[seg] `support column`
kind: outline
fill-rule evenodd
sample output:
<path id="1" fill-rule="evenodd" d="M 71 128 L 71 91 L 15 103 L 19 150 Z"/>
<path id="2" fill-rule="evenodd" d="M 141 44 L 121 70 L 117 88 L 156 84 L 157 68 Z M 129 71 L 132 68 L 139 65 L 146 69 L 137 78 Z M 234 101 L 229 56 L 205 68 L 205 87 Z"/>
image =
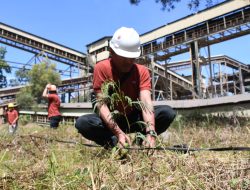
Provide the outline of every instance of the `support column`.
<path id="1" fill-rule="evenodd" d="M 242 81 L 244 81 L 242 73 L 242 70 L 240 66 L 239 69 L 239 74 L 240 88 L 240 93 L 242 94 L 246 93 L 245 92 L 244 82 Z"/>
<path id="2" fill-rule="evenodd" d="M 65 103 L 65 93 L 62 93 L 61 96 L 61 102 L 64 103 Z"/>
<path id="3" fill-rule="evenodd" d="M 208 60 L 209 66 L 210 80 L 210 87 L 212 96 L 213 98 L 215 94 L 214 90 L 213 81 L 213 73 L 211 60 L 211 56 L 210 45 L 207 46 L 208 52 Z"/>
<path id="4" fill-rule="evenodd" d="M 78 88 L 77 95 L 77 101 L 79 104 L 80 100 L 80 85 L 78 83 L 77 88 Z M 85 96 L 85 88 L 84 90 L 84 98 Z"/>
<path id="5" fill-rule="evenodd" d="M 70 78 L 72 78 L 72 66 L 70 66 Z"/>
<path id="6" fill-rule="evenodd" d="M 154 70 L 155 65 L 154 61 L 154 57 L 152 55 L 151 60 L 151 64 L 152 70 L 151 71 L 152 85 L 151 83 L 152 87 L 152 100 L 155 101 L 155 77 L 154 79 L 155 75 Z"/>
<path id="7" fill-rule="evenodd" d="M 192 68 L 192 81 L 194 90 L 199 97 L 201 97 L 201 93 L 200 78 L 200 71 L 199 58 L 199 54 L 198 41 L 193 41 L 195 42 L 190 43 L 191 62 Z"/>
<path id="8" fill-rule="evenodd" d="M 68 92 L 68 103 L 70 103 L 71 99 L 71 92 Z"/>
<path id="9" fill-rule="evenodd" d="M 165 66 L 164 64 L 165 72 L 165 78 L 163 78 L 164 82 L 163 85 L 164 83 L 165 97 L 163 97 L 167 100 L 171 99 L 171 97 L 170 97 L 173 90 L 174 89 L 170 88 L 170 77 L 168 73 L 168 64 L 170 60 L 170 59 L 166 60 L 165 61 Z"/>
<path id="10" fill-rule="evenodd" d="M 170 81 L 170 90 L 171 88 L 170 93 L 170 100 L 173 100 L 173 88 L 172 81 Z"/>
<path id="11" fill-rule="evenodd" d="M 221 66 L 221 61 L 219 64 L 219 77 L 220 89 L 220 93 L 222 97 L 223 95 L 223 90 L 222 77 L 222 73 L 221 69 L 222 71 Z"/>
<path id="12" fill-rule="evenodd" d="M 236 86 L 236 84 L 234 80 L 233 82 L 234 86 L 233 84 L 234 88 L 234 95 L 238 94 L 237 93 Z"/>

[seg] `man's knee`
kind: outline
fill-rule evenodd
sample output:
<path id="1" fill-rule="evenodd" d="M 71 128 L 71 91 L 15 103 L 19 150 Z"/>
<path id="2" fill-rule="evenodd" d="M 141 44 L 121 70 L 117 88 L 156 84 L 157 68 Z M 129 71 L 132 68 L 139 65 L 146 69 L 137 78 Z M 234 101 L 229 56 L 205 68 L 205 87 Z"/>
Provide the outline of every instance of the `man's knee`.
<path id="1" fill-rule="evenodd" d="M 164 105 L 162 106 L 156 106 L 155 109 L 155 122 L 156 126 L 155 127 L 158 134 L 159 134 L 165 131 L 170 125 L 173 121 L 176 116 L 176 111 L 171 108 L 170 106 Z"/>
<path id="2" fill-rule="evenodd" d="M 78 118 L 77 119 L 75 125 L 75 127 L 79 130 L 77 131 L 81 131 L 84 130 L 84 126 L 85 128 L 88 124 L 88 117 L 86 116 L 82 116 Z"/>
<path id="3" fill-rule="evenodd" d="M 163 111 L 165 111 L 165 115 L 167 115 L 170 122 L 171 122 L 175 119 L 176 115 L 176 111 L 171 108 L 172 107 L 166 106 L 165 110 Z"/>
<path id="4" fill-rule="evenodd" d="M 161 105 L 163 106 L 156 106 L 155 109 L 156 119 L 158 118 L 163 119 L 170 120 L 168 121 L 173 121 L 176 116 L 176 111 L 171 108 L 172 107 L 165 105 Z"/>
<path id="5" fill-rule="evenodd" d="M 88 131 L 93 129 L 98 126 L 100 126 L 102 121 L 101 120 L 96 114 L 87 114 L 89 115 L 85 115 L 80 117 L 76 120 L 75 126 L 78 130 L 81 133 L 88 132 Z"/>

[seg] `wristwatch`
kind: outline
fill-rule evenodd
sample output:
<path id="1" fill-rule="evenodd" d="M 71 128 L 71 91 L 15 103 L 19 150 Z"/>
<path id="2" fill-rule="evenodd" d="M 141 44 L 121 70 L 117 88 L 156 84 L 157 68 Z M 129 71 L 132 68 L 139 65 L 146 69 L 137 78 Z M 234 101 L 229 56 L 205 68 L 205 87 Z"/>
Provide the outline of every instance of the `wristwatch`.
<path id="1" fill-rule="evenodd" d="M 146 132 L 146 135 L 150 135 L 155 137 L 157 134 L 155 130 L 150 130 Z"/>

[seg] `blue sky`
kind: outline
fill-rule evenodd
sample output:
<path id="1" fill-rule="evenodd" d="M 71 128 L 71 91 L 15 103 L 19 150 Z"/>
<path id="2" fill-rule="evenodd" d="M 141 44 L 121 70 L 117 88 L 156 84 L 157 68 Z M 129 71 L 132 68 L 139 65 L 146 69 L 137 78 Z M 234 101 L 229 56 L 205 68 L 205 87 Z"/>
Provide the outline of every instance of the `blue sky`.
<path id="1" fill-rule="evenodd" d="M 155 2 L 155 0 L 144 0 L 137 6 L 129 4 L 129 0 L 74 0 L 70 1 L 66 0 L 45 0 L 41 1 L 29 0 L 7 0 L 1 2 L 0 21 L 6 24 L 20 29 L 58 43 L 80 51 L 86 53 L 86 45 L 105 36 L 111 36 L 118 27 L 125 26 L 135 28 L 139 34 L 142 34 L 170 22 L 177 20 L 194 12 L 189 10 L 185 0 L 180 3 L 176 4 L 176 8 L 170 12 L 161 10 L 161 4 Z M 212 55 L 226 54 L 246 64 L 250 64 L 250 57 L 249 53 L 250 43 L 250 35 L 221 43 L 211 47 L 211 51 Z M 17 62 L 26 63 L 34 55 L 6 46 L 7 51 L 6 60 Z M 172 60 L 179 60 L 188 59 L 188 54 L 173 57 Z M 206 51 L 201 49 L 201 53 L 206 57 Z M 205 8 L 201 5 L 200 9 Z M 0 46 L 5 46 L 1 43 Z"/>

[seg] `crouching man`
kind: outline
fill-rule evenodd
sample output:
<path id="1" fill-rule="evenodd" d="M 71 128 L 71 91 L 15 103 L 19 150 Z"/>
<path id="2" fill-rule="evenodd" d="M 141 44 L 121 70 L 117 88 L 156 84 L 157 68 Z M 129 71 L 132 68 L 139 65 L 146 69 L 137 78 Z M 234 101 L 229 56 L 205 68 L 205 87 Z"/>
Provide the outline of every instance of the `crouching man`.
<path id="1" fill-rule="evenodd" d="M 144 66 L 136 63 L 136 59 L 141 55 L 139 34 L 132 28 L 120 27 L 114 34 L 110 42 L 110 58 L 102 61 L 96 64 L 94 69 L 93 88 L 97 98 L 97 107 L 99 114 L 95 114 L 95 113 L 82 116 L 77 119 L 75 126 L 79 132 L 86 138 L 93 141 L 102 146 L 116 146 L 117 144 L 121 147 L 132 143 L 127 133 L 132 133 L 139 132 L 145 135 L 144 145 L 148 147 L 155 147 L 156 143 L 156 136 L 166 131 L 174 119 L 176 115 L 175 111 L 170 106 L 153 106 L 151 95 L 151 81 L 148 69 Z M 102 87 L 108 81 L 112 81 L 117 84 L 116 92 L 118 91 L 125 96 L 129 97 L 133 101 L 140 101 L 147 109 L 139 109 L 135 106 L 128 106 L 129 102 L 125 99 L 113 106 L 111 106 L 102 101 L 100 101 L 103 96 Z M 117 110 L 121 113 L 119 117 L 114 118 L 111 113 L 115 110 Z M 139 124 L 138 121 L 144 121 L 146 127 Z M 112 91 L 110 95 L 112 97 Z"/>

